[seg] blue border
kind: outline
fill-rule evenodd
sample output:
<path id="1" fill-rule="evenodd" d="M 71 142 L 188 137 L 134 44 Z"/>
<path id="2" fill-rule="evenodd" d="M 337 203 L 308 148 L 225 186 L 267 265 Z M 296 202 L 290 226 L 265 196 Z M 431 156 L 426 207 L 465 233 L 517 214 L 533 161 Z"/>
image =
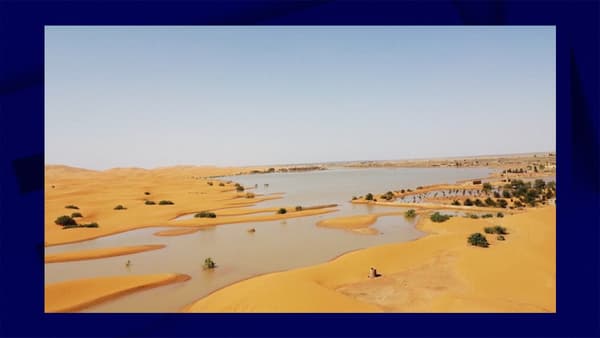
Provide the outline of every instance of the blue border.
<path id="1" fill-rule="evenodd" d="M 144 336 L 226 336 L 237 335 L 260 336 L 518 336 L 596 336 L 600 333 L 599 252 L 599 165 L 598 104 L 600 8 L 599 1 L 369 1 L 201 1 L 0 1 L 1 54 L 0 103 L 2 153 L 0 191 L 0 232 L 0 301 L 2 305 L 0 320 L 0 336 Z M 44 199 L 43 189 L 44 137 L 44 25 L 557 25 L 557 133 L 558 187 L 559 193 L 557 247 L 557 314 L 491 314 L 323 315 L 315 314 L 293 315 L 195 315 L 177 314 L 85 315 L 43 314 L 43 221 Z"/>

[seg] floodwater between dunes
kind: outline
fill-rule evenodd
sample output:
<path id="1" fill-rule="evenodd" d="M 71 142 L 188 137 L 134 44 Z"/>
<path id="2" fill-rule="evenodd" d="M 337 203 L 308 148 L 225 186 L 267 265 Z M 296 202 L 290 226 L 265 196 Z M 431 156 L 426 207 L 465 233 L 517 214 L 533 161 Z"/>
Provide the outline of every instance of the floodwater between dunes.
<path id="1" fill-rule="evenodd" d="M 492 170 L 483 168 L 438 168 L 343 169 L 307 172 L 262 174 L 223 177 L 219 179 L 238 182 L 257 194 L 284 193 L 281 198 L 259 203 L 256 208 L 300 205 L 306 207 L 327 204 L 338 204 L 338 211 L 327 214 L 273 221 L 220 225 L 184 235 L 168 237 L 154 236 L 155 232 L 172 228 L 161 227 L 145 228 L 77 243 L 47 247 L 46 254 L 102 248 L 148 244 L 165 244 L 166 248 L 129 255 L 90 260 L 45 264 L 45 284 L 83 278 L 132 274 L 183 273 L 192 276 L 190 281 L 137 292 L 90 307 L 82 312 L 174 312 L 220 288 L 252 276 L 322 263 L 332 259 L 346 252 L 382 244 L 414 240 L 425 235 L 414 227 L 418 219 L 408 219 L 400 215 L 380 217 L 372 226 L 380 232 L 376 235 L 366 235 L 343 230 L 317 227 L 315 223 L 326 218 L 407 210 L 403 208 L 354 204 L 349 203 L 352 197 L 369 193 L 383 193 L 389 190 L 414 189 L 418 186 L 454 182 L 471 178 L 487 177 Z M 210 256 L 218 266 L 213 270 L 203 270 L 203 261 Z M 256 232 L 248 232 L 248 228 L 255 228 Z M 129 267 L 124 263 L 132 261 Z"/>

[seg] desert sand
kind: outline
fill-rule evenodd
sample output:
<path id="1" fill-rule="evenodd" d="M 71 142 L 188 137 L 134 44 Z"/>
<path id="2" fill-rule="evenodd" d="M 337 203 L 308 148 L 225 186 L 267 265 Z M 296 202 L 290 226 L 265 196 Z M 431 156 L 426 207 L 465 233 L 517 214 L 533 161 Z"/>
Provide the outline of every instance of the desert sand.
<path id="1" fill-rule="evenodd" d="M 382 245 L 348 253 L 329 262 L 314 266 L 256 277 L 223 288 L 195 302 L 183 310 L 191 312 L 425 312 L 556 312 L 556 210 L 553 205 L 498 219 L 472 219 L 456 217 L 442 223 L 434 223 L 427 218 L 421 218 L 418 227 L 430 234 L 412 242 Z M 469 234 L 483 231 L 484 227 L 499 224 L 509 229 L 505 241 L 497 241 L 494 235 L 485 234 L 491 245 L 487 248 L 470 246 L 466 240 Z M 367 278 L 370 267 L 376 267 L 381 276 L 374 279 Z"/>
<path id="2" fill-rule="evenodd" d="M 246 168 L 229 168 L 182 166 L 154 169 L 150 170 L 137 168 L 119 168 L 102 171 L 96 171 L 63 166 L 47 165 L 45 177 L 45 245 L 50 246 L 77 242 L 101 237 L 140 228 L 160 226 L 212 226 L 222 224 L 274 220 L 313 215 L 332 212 L 334 208 L 308 208 L 302 211 L 296 212 L 293 206 L 284 206 L 289 212 L 285 214 L 275 214 L 278 208 L 252 209 L 244 209 L 265 200 L 280 198 L 280 195 L 247 197 L 245 192 L 237 192 L 234 183 L 220 181 L 209 176 L 234 174 L 250 170 Z M 99 228 L 81 228 L 65 229 L 54 223 L 57 217 L 64 215 L 70 215 L 74 212 L 79 212 L 84 216 L 75 220 L 80 224 L 95 222 L 99 223 Z M 204 211 L 216 211 L 217 219 L 197 218 L 181 221 L 174 220 L 177 216 Z M 173 201 L 174 205 L 158 205 L 161 200 Z M 123 205 L 126 210 L 113 210 L 118 205 Z M 154 201 L 155 205 L 146 205 L 145 200 Z M 64 208 L 68 205 L 76 205 L 78 209 Z M 272 213 L 252 216 L 257 213 Z"/>
<path id="3" fill-rule="evenodd" d="M 165 247 L 165 245 L 140 245 L 136 246 L 120 247 L 95 249 L 82 251 L 68 252 L 46 255 L 45 258 L 45 263 L 52 263 L 74 261 L 103 258 L 138 253 L 153 250 L 161 249 Z"/>
<path id="4" fill-rule="evenodd" d="M 136 291 L 189 280 L 190 276 L 182 274 L 157 274 L 155 275 L 142 275 L 101 277 L 68 281 L 47 285 L 45 288 L 45 312 L 75 312 L 125 294 Z"/>

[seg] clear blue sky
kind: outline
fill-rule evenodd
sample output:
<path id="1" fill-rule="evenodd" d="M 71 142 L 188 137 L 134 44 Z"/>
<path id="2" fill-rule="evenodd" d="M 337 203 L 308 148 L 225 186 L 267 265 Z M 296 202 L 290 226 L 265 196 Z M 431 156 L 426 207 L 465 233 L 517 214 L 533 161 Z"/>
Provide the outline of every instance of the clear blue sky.
<path id="1" fill-rule="evenodd" d="M 62 164 L 98 169 L 131 166 L 148 168 L 180 164 L 251 165 L 331 161 L 417 158 L 548 151 L 555 151 L 555 27 L 130 27 L 49 27 L 45 31 L 45 148 L 47 164 Z"/>

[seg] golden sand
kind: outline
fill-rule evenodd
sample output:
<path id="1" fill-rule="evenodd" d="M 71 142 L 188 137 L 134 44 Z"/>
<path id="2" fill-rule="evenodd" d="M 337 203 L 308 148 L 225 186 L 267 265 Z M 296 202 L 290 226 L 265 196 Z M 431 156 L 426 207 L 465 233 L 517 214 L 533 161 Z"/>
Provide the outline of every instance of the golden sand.
<path id="1" fill-rule="evenodd" d="M 314 266 L 260 276 L 228 286 L 186 307 L 185 311 L 196 312 L 374 312 L 382 311 L 399 312 L 556 312 L 556 224 L 555 207 L 549 206 L 498 219 L 472 219 L 456 217 L 442 223 L 434 223 L 423 217 L 418 226 L 430 235 L 415 241 L 383 245 L 348 253 L 329 262 Z M 497 241 L 494 235 L 486 234 L 491 247 L 481 248 L 467 245 L 468 234 L 482 232 L 484 227 L 498 224 L 508 228 L 505 241 Z M 369 267 L 376 267 L 381 277 L 374 279 L 367 278 Z"/>
<path id="2" fill-rule="evenodd" d="M 73 252 L 68 252 L 46 255 L 45 258 L 45 263 L 50 263 L 74 261 L 94 259 L 125 255 L 160 249 L 165 247 L 165 245 L 139 245 L 137 246 L 120 247 L 96 249 Z"/>
<path id="3" fill-rule="evenodd" d="M 74 312 L 129 293 L 159 286 L 186 281 L 190 279 L 190 276 L 182 274 L 157 274 L 153 275 L 144 275 L 101 277 L 75 280 L 46 285 L 45 290 L 45 312 Z"/>
<path id="4" fill-rule="evenodd" d="M 248 198 L 236 191 L 234 183 L 207 177 L 217 175 L 230 175 L 249 170 L 245 168 L 228 168 L 181 166 L 149 170 L 137 168 L 119 168 L 102 171 L 95 171 L 69 167 L 48 165 L 45 174 L 45 245 L 49 246 L 77 242 L 101 237 L 140 228 L 156 226 L 190 226 L 194 227 L 233 223 L 266 221 L 314 215 L 335 211 L 331 209 L 305 210 L 296 213 L 291 205 L 286 214 L 275 214 L 276 208 L 266 208 L 261 210 L 245 209 L 262 201 L 282 197 L 278 195 Z M 80 228 L 64 229 L 54 223 L 57 217 L 79 211 L 85 217 L 75 219 L 80 224 L 95 222 L 99 223 L 99 228 Z M 216 213 L 227 217 L 212 219 L 203 218 L 181 221 L 173 221 L 176 216 L 198 212 L 204 210 L 222 210 Z M 272 211 L 272 215 L 252 216 L 258 212 Z M 173 201 L 174 205 L 158 205 L 161 200 Z M 76 205 L 79 210 L 67 209 L 65 205 Z M 113 210 L 116 205 L 123 205 L 126 210 Z M 145 205 L 146 200 L 154 201 L 156 205 Z"/>

